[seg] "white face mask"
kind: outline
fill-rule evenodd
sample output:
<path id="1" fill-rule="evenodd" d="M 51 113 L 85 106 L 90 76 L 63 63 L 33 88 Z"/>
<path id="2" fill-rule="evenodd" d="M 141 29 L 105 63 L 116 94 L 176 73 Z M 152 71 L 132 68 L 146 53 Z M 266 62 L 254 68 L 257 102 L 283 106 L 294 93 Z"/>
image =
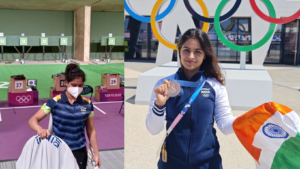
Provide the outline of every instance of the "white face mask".
<path id="1" fill-rule="evenodd" d="M 68 89 L 67 89 L 70 94 L 75 98 L 77 98 L 83 90 L 83 88 L 81 87 L 68 87 Z"/>

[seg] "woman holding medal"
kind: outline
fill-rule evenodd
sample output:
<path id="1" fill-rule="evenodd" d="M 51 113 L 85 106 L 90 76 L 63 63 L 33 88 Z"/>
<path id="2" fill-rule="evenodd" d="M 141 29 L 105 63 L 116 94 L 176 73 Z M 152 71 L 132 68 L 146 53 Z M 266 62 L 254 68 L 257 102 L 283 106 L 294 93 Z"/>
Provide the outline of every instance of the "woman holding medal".
<path id="1" fill-rule="evenodd" d="M 154 88 L 151 99 L 150 106 L 146 121 L 146 125 L 149 132 L 153 135 L 160 133 L 164 128 L 166 119 L 167 136 L 162 147 L 161 156 L 157 166 L 160 169 L 222 169 L 222 161 L 219 152 L 219 145 L 215 129 L 213 126 L 215 118 L 218 128 L 225 134 L 233 133 L 232 123 L 236 119 L 232 115 L 225 86 L 225 80 L 222 74 L 208 37 L 206 33 L 197 29 L 190 29 L 181 36 L 178 45 L 180 62 L 181 66 L 176 73 L 157 82 Z"/>
<path id="2" fill-rule="evenodd" d="M 93 150 L 98 150 L 96 131 L 94 125 L 94 110 L 92 102 L 88 99 L 80 95 L 83 89 L 84 83 L 86 79 L 85 74 L 80 68 L 77 64 L 69 64 L 66 68 L 65 75 L 67 90 L 58 95 L 52 99 L 49 99 L 33 117 L 29 121 L 29 127 L 39 135 L 41 139 L 47 138 L 51 135 L 48 129 L 43 129 L 39 124 L 39 122 L 51 113 L 53 120 L 53 133 L 64 141 L 69 147 L 71 149 L 80 169 L 86 169 L 88 157 L 86 147 L 85 129 Z M 98 151 L 94 151 L 95 155 L 94 155 L 93 159 L 95 163 L 94 166 L 100 167 L 101 164 Z"/>

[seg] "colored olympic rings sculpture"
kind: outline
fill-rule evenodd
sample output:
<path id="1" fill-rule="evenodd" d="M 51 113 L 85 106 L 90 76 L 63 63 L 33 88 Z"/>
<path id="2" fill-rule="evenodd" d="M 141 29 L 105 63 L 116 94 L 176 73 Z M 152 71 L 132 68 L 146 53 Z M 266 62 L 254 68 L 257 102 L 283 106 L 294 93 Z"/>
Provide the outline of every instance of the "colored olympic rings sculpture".
<path id="1" fill-rule="evenodd" d="M 254 50 L 264 45 L 272 36 L 276 26 L 276 24 L 272 23 L 271 23 L 268 31 L 264 38 L 255 44 L 248 46 L 239 46 L 232 43 L 225 38 L 220 28 L 220 15 L 224 7 L 229 0 L 222 0 L 218 7 L 217 8 L 215 15 L 214 26 L 215 24 L 215 30 L 220 40 L 228 47 L 234 50 L 239 51 L 243 51 L 245 52 Z M 276 17 L 275 9 L 270 1 L 271 0 L 263 0 L 269 10 L 271 17 L 277 18 Z"/>
<path id="2" fill-rule="evenodd" d="M 150 17 L 147 17 L 141 16 L 135 13 L 130 6 L 130 4 L 125 0 L 124 1 L 124 7 L 128 14 L 134 18 L 139 21 L 144 22 L 150 23 Z M 168 15 L 172 10 L 176 4 L 177 0 L 171 0 L 170 4 L 169 5 L 165 11 L 159 15 L 156 16 L 156 21 L 158 21 L 162 19 Z"/>
<path id="3" fill-rule="evenodd" d="M 192 15 L 192 16 L 201 21 L 205 22 L 214 23 L 214 18 L 212 18 L 204 17 L 200 15 L 195 11 L 194 10 L 191 6 L 189 0 L 184 0 L 184 3 L 187 9 Z M 237 0 L 235 4 L 231 10 L 227 13 L 219 18 L 221 22 L 226 20 L 228 19 L 236 12 L 240 5 L 242 1 L 243 0 Z"/>
<path id="4" fill-rule="evenodd" d="M 157 0 L 157 2 L 155 4 L 151 13 L 151 26 L 153 33 L 158 40 L 160 42 L 166 46 L 172 49 L 177 50 L 178 50 L 177 45 L 170 42 L 164 39 L 161 35 L 158 29 L 157 28 L 155 17 L 159 11 L 159 7 L 166 1 L 163 0 Z M 205 5 L 202 0 L 196 0 L 200 6 L 201 6 L 205 17 L 209 17 L 209 14 L 207 9 Z M 209 23 L 205 22 L 202 29 L 205 32 L 207 32 L 209 27 Z"/>
<path id="5" fill-rule="evenodd" d="M 282 18 L 280 18 L 270 17 L 266 15 L 262 12 L 261 11 L 258 7 L 255 1 L 256 0 L 250 0 L 250 3 L 252 8 L 257 15 L 264 20 L 270 22 L 270 23 L 283 24 L 294 21 L 295 20 L 300 16 L 300 9 L 293 15 L 288 17 Z"/>
<path id="6" fill-rule="evenodd" d="M 270 0 L 262 0 L 266 5 L 269 10 L 270 16 L 268 16 L 261 12 L 257 6 L 255 0 L 249 0 L 252 8 L 257 15 L 264 20 L 271 23 L 268 31 L 264 38 L 255 44 L 248 46 L 240 46 L 233 44 L 225 38 L 220 27 L 220 22 L 224 21 L 233 16 L 241 4 L 242 0 L 237 0 L 232 9 L 224 15 L 220 16 L 222 10 L 226 4 L 230 0 L 222 0 L 218 6 L 215 14 L 215 18 L 209 18 L 209 14 L 206 6 L 203 0 L 194 0 L 199 4 L 203 11 L 203 16 L 199 15 L 191 6 L 189 0 L 183 0 L 186 7 L 192 16 L 198 20 L 205 22 L 202 29 L 205 32 L 207 32 L 209 28 L 209 22 L 214 24 L 217 35 L 224 44 L 228 47 L 234 50 L 239 51 L 249 51 L 254 50 L 264 45 L 272 36 L 276 26 L 276 24 L 282 24 L 290 22 L 296 19 L 300 16 L 300 9 L 293 15 L 289 17 L 283 18 L 276 18 L 275 10 Z M 158 40 L 160 42 L 166 46 L 172 49 L 177 50 L 177 45 L 169 42 L 162 37 L 159 30 L 157 28 L 157 24 L 156 22 L 161 20 L 169 14 L 173 9 L 176 5 L 177 0 L 172 0 L 167 8 L 162 13 L 158 15 L 159 9 L 166 0 L 157 0 L 153 8 L 151 13 L 151 17 L 147 17 L 141 16 L 134 12 L 130 6 L 128 0 L 124 0 L 125 9 L 129 15 L 133 17 L 133 18 L 142 22 L 146 22 L 151 23 L 151 26 L 153 33 Z"/>

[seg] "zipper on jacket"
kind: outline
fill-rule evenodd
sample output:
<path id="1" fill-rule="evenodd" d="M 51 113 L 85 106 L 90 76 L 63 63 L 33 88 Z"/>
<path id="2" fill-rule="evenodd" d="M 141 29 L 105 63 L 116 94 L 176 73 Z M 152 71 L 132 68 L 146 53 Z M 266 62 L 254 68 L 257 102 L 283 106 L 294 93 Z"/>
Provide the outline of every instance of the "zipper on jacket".
<path id="1" fill-rule="evenodd" d="M 189 109 L 190 115 L 190 125 L 189 140 L 188 148 L 187 159 L 187 164 L 189 164 L 189 159 L 190 153 L 189 155 L 190 151 L 189 153 L 190 149 L 191 139 L 192 130 L 191 132 L 192 118 L 192 109 L 191 111 L 192 106 L 191 105 Z M 191 87 L 190 89 L 190 98 L 191 96 Z"/>

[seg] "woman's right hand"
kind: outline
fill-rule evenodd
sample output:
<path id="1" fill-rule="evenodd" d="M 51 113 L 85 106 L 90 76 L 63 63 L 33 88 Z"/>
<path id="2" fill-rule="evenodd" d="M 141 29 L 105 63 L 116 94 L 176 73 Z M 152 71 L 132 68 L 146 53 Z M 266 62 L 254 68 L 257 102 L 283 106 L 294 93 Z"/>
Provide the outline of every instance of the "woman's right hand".
<path id="1" fill-rule="evenodd" d="M 168 94 L 167 96 L 168 90 L 168 89 L 170 86 L 170 82 L 168 80 L 164 80 L 164 81 L 162 85 L 160 85 L 154 89 L 154 91 L 156 98 L 155 104 L 160 107 L 164 106 L 166 103 L 166 102 L 169 98 Z"/>
<path id="2" fill-rule="evenodd" d="M 43 128 L 37 130 L 37 132 L 38 136 L 39 135 L 41 139 L 48 138 L 50 135 L 50 133 L 48 129 L 41 129 Z"/>

